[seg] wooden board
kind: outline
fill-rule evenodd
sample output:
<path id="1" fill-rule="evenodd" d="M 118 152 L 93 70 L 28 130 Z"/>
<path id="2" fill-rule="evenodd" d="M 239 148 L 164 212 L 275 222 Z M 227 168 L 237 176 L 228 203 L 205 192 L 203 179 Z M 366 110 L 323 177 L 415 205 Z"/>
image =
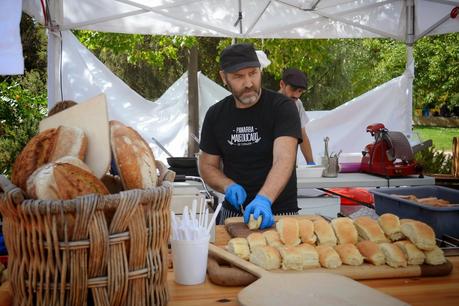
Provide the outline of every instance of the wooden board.
<path id="1" fill-rule="evenodd" d="M 222 258 L 260 278 L 256 281 L 245 288 L 239 293 L 238 298 L 239 303 L 244 306 L 256 306 L 287 305 L 291 306 L 302 305 L 370 305 L 374 306 L 385 305 L 389 306 L 404 305 L 408 305 L 397 299 L 343 276 L 329 273 L 271 273 L 217 247 L 211 244 L 208 251 L 214 256 Z"/>
<path id="2" fill-rule="evenodd" d="M 51 128 L 55 128 L 61 125 L 65 126 L 78 127 L 84 130 L 88 139 L 88 145 L 85 162 L 99 179 L 108 171 L 111 158 L 111 154 L 109 134 L 108 115 L 107 111 L 106 98 L 103 93 L 82 103 L 78 104 L 41 121 L 39 127 L 40 131 Z"/>
<path id="3" fill-rule="evenodd" d="M 230 236 L 234 238 L 237 237 L 241 237 L 245 238 L 249 235 L 254 232 L 261 232 L 266 231 L 271 229 L 275 229 L 275 224 L 271 228 L 260 230 L 250 230 L 244 222 L 242 217 L 233 217 L 225 219 L 225 227 Z M 275 216 L 276 223 L 280 218 L 285 217 L 289 217 L 297 219 L 308 219 L 314 221 L 323 217 L 316 215 L 294 215 L 292 216 Z"/>

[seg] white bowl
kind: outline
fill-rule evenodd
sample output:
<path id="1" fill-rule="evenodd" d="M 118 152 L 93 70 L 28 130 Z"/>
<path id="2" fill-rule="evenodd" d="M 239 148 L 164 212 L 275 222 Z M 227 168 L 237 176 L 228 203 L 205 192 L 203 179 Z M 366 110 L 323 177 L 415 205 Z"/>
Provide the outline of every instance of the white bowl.
<path id="1" fill-rule="evenodd" d="M 297 176 L 298 178 L 317 177 L 321 177 L 322 175 L 322 173 L 325 168 L 325 167 L 318 165 L 314 165 L 310 166 L 298 166 L 296 170 Z"/>

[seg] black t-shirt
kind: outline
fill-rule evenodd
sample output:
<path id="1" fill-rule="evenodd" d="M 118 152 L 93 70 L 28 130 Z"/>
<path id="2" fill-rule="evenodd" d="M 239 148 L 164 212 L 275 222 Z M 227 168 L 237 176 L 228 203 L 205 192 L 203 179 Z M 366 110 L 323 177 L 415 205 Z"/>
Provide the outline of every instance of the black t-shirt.
<path id="1" fill-rule="evenodd" d="M 299 115 L 294 103 L 282 94 L 263 88 L 260 100 L 250 108 L 236 108 L 233 95 L 229 96 L 209 108 L 203 123 L 200 141 L 200 149 L 207 153 L 221 156 L 223 163 L 223 171 L 225 175 L 244 187 L 248 196 L 245 202 L 244 207 L 254 198 L 263 185 L 272 166 L 273 160 L 273 145 L 276 138 L 282 136 L 292 136 L 302 141 Z M 297 200 L 296 171 L 293 170 L 287 185 L 272 206 L 273 214 L 298 211 Z M 223 203 L 226 208 L 234 210 L 229 203 Z"/>

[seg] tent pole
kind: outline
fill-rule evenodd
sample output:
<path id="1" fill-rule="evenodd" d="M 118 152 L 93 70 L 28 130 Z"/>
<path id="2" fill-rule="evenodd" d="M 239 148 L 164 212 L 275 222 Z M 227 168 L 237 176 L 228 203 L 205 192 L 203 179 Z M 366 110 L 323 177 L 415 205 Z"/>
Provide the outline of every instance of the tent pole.
<path id="1" fill-rule="evenodd" d="M 188 157 L 194 157 L 194 154 L 198 152 L 199 148 L 197 144 L 191 136 L 191 133 L 199 137 L 199 113 L 198 90 L 198 82 L 197 78 L 198 68 L 198 55 L 196 46 L 192 46 L 189 51 L 188 74 L 188 126 L 189 130 L 188 141 Z"/>
<path id="2" fill-rule="evenodd" d="M 413 46 L 415 38 L 414 21 L 415 23 L 415 4 L 413 0 L 407 0 L 406 3 L 406 35 L 405 39 L 406 47 L 406 65 L 405 74 L 408 79 L 407 90 L 408 101 L 407 106 L 408 107 L 407 112 L 410 119 L 407 123 L 406 131 L 412 132 L 413 118 L 413 84 L 415 76 L 415 62 L 413 54 Z"/>
<path id="3" fill-rule="evenodd" d="M 60 83 L 61 77 L 60 72 L 61 56 L 62 52 L 61 47 L 61 40 L 62 38 L 59 32 L 59 25 L 61 25 L 63 20 L 63 11 L 62 0 L 58 0 L 54 1 L 49 1 L 49 11 L 51 15 L 47 17 L 50 21 L 47 31 L 48 40 L 47 51 L 47 69 L 48 77 L 47 81 L 48 99 L 48 110 L 55 105 L 56 101 L 60 100 L 62 95 Z"/>

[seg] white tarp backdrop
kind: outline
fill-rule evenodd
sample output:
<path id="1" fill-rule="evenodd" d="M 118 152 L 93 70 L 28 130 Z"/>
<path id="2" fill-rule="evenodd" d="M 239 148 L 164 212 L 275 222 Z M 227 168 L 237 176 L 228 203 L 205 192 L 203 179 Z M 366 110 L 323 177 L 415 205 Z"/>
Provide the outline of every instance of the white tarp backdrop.
<path id="1" fill-rule="evenodd" d="M 0 12 L 0 75 L 8 75 L 23 74 L 24 68 L 24 63 L 19 25 L 21 20 L 22 4 L 20 1 L 14 0 L 2 0 Z"/>
<path id="2" fill-rule="evenodd" d="M 70 31 L 63 31 L 63 98 L 81 102 L 101 92 L 106 93 L 109 110 L 109 118 L 119 120 L 139 131 L 153 149 L 156 157 L 164 162 L 167 157 L 151 139 L 152 136 L 159 140 L 174 156 L 185 156 L 188 138 L 188 118 L 187 73 L 178 79 L 160 98 L 153 103 L 140 96 L 115 75 L 88 50 L 82 45 Z M 336 152 L 341 149 L 345 152 L 360 152 L 366 144 L 372 142 L 372 137 L 364 131 L 367 125 L 377 122 L 383 122 L 390 130 L 398 130 L 410 134 L 410 106 L 408 102 L 406 88 L 409 79 L 404 75 L 388 82 L 365 94 L 350 101 L 331 111 L 321 112 L 320 116 L 315 116 L 313 112 L 309 112 L 310 118 L 316 118 L 308 123 L 307 129 L 313 148 L 315 160 L 320 162 L 320 157 L 323 153 L 323 137 L 330 136 L 330 150 Z M 227 90 L 199 73 L 198 77 L 199 97 L 199 118 L 200 126 L 207 110 L 211 105 L 230 94 Z M 304 158 L 299 153 L 299 162 L 304 164 Z"/>

